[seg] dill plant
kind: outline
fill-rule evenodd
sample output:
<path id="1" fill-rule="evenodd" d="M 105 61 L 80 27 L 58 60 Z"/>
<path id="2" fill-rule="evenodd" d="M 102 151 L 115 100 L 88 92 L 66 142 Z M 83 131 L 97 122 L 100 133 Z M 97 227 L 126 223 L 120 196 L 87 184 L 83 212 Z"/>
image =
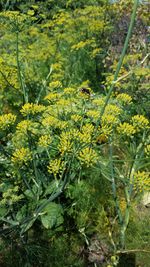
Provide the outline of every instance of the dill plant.
<path id="1" fill-rule="evenodd" d="M 35 243 L 39 242 L 41 246 L 37 247 L 38 255 L 37 264 L 44 262 L 45 266 L 51 266 L 40 256 L 40 251 L 43 241 L 47 243 L 45 249 L 51 249 L 50 254 L 47 258 L 53 261 L 53 266 L 60 266 L 60 260 L 67 266 L 84 266 L 84 255 L 88 254 L 93 264 L 100 264 L 103 258 L 103 266 L 117 266 L 118 258 L 124 251 L 129 243 L 128 229 L 134 220 L 131 215 L 134 204 L 139 197 L 150 188 L 149 179 L 149 134 L 150 124 L 147 114 L 137 114 L 136 104 L 132 92 L 121 90 L 122 82 L 126 73 L 126 65 L 130 69 L 131 60 L 137 60 L 136 56 L 125 56 L 135 14 L 137 1 L 135 1 L 134 12 L 122 55 L 117 68 L 115 62 L 111 69 L 116 70 L 114 80 L 109 74 L 104 82 L 106 91 L 102 94 L 94 91 L 91 87 L 98 88 L 99 82 L 98 78 L 100 67 L 97 62 L 104 64 L 108 41 L 108 36 L 111 30 L 111 24 L 105 13 L 109 6 L 87 5 L 83 8 L 77 7 L 71 12 L 69 8 L 55 13 L 51 21 L 48 16 L 38 23 L 38 17 L 30 10 L 25 10 L 26 14 L 9 12 L 2 12 L 2 18 L 9 19 L 10 24 L 5 24 L 7 32 L 3 32 L 3 51 L 0 63 L 3 68 L 1 72 L 2 84 L 1 98 L 7 97 L 2 106 L 2 113 L 0 117 L 1 143 L 0 161 L 2 172 L 0 186 L 1 195 L 0 206 L 0 213 L 1 233 L 5 240 L 10 239 L 14 248 L 18 242 L 17 247 L 22 258 L 25 253 L 25 260 L 31 267 L 35 260 L 34 251 L 36 247 Z M 94 238 L 102 247 L 103 252 L 95 248 L 93 254 L 90 250 Z M 9 35 L 13 37 L 9 47 L 10 51 L 9 57 L 5 52 L 5 44 L 8 40 Z M 15 104 L 8 102 L 12 95 L 11 88 L 13 88 Z M 105 35 L 105 42 L 100 38 Z M 123 87 L 127 87 L 127 83 L 123 83 Z M 25 27 L 20 27 L 24 21 Z M 98 254 L 98 259 L 92 255 Z"/>

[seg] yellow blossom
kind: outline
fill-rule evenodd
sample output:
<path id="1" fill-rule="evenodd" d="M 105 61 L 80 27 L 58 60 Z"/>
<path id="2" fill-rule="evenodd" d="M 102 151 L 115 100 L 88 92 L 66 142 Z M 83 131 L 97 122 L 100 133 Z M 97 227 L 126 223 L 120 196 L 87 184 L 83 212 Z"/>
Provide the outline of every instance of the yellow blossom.
<path id="1" fill-rule="evenodd" d="M 32 159 L 30 150 L 27 148 L 20 148 L 22 149 L 18 149 L 13 153 L 12 158 L 13 159 L 11 159 L 14 164 L 21 165 L 25 164 Z"/>
<path id="2" fill-rule="evenodd" d="M 17 131 L 22 133 L 27 134 L 28 130 L 29 131 L 35 134 L 36 133 L 37 133 L 39 125 L 38 124 L 38 123 L 30 121 L 31 120 L 22 120 L 21 122 L 17 124 L 17 128 L 16 126 Z"/>
<path id="3" fill-rule="evenodd" d="M 99 53 L 103 50 L 100 48 L 95 48 L 91 53 L 91 57 L 94 58 L 99 54 L 101 54 Z"/>
<path id="4" fill-rule="evenodd" d="M 26 103 L 22 108 L 20 111 L 23 116 L 26 116 L 30 114 L 32 115 L 36 115 L 35 114 L 43 112 L 45 109 L 46 108 L 42 105 L 31 103 Z"/>
<path id="5" fill-rule="evenodd" d="M 59 121 L 56 117 L 52 116 L 49 116 L 45 118 L 42 120 L 43 127 L 44 125 L 47 129 L 47 126 L 49 128 L 50 127 L 54 127 L 55 128 L 59 127 Z"/>
<path id="6" fill-rule="evenodd" d="M 150 128 L 149 127 L 149 122 L 147 118 L 146 118 L 142 115 L 136 115 L 132 117 L 132 121 L 133 125 L 136 129 L 138 131 L 142 129 Z"/>
<path id="7" fill-rule="evenodd" d="M 44 99 L 49 101 L 53 101 L 58 99 L 57 98 L 59 97 L 59 94 L 55 92 L 50 92 Z"/>
<path id="8" fill-rule="evenodd" d="M 145 148 L 145 152 L 147 156 L 150 156 L 150 144 L 148 144 Z"/>
<path id="9" fill-rule="evenodd" d="M 71 119 L 75 122 L 78 122 L 82 120 L 82 116 L 81 116 L 77 114 L 73 114 L 75 115 L 71 115 Z"/>
<path id="10" fill-rule="evenodd" d="M 80 152 L 78 157 L 82 164 L 84 164 L 88 167 L 93 165 L 96 164 L 97 160 L 98 160 L 98 156 L 97 154 L 92 148 L 86 147 L 87 148 L 83 148 Z"/>
<path id="11" fill-rule="evenodd" d="M 58 146 L 58 148 L 62 155 L 67 152 L 68 153 L 72 151 L 73 144 L 72 140 L 71 142 L 72 137 L 70 132 L 62 132 L 60 136 L 60 142 Z"/>
<path id="12" fill-rule="evenodd" d="M 90 110 L 86 112 L 87 116 L 88 116 L 94 119 L 98 119 L 100 115 L 100 112 L 96 110 Z"/>
<path id="13" fill-rule="evenodd" d="M 62 83 L 59 81 L 53 81 L 49 83 L 49 88 L 52 89 L 61 88 L 62 87 Z"/>
<path id="14" fill-rule="evenodd" d="M 121 108 L 120 108 L 116 105 L 112 104 L 108 104 L 105 109 L 105 114 L 111 114 L 115 116 L 116 116 L 120 115 L 122 111 Z"/>
<path id="15" fill-rule="evenodd" d="M 119 125 L 117 128 L 118 133 L 122 134 L 123 135 L 130 136 L 134 135 L 136 131 L 133 125 L 132 125 L 128 123 L 125 122 L 120 124 Z"/>
<path id="16" fill-rule="evenodd" d="M 64 94 L 69 95 L 76 93 L 76 89 L 71 87 L 67 87 L 69 88 L 64 88 Z"/>
<path id="17" fill-rule="evenodd" d="M 134 176 L 134 187 L 135 189 L 139 189 L 140 191 L 144 190 L 148 190 L 149 192 L 150 188 L 150 172 L 143 171 L 141 172 L 139 171 L 135 173 Z"/>
<path id="18" fill-rule="evenodd" d="M 118 125 L 119 120 L 118 119 L 115 115 L 109 114 L 104 113 L 102 117 L 102 121 L 100 122 L 102 122 L 102 126 L 106 125 L 115 126 L 117 123 Z"/>
<path id="19" fill-rule="evenodd" d="M 98 99 L 95 99 L 92 101 L 94 105 L 95 104 L 98 106 L 102 107 L 105 103 L 105 102 L 103 98 L 96 98 Z"/>
<path id="20" fill-rule="evenodd" d="M 89 124 L 84 125 L 81 129 L 81 131 L 79 135 L 80 141 L 84 143 L 90 143 L 92 140 L 92 135 L 94 131 L 94 127 L 93 125 L 88 123 Z"/>
<path id="21" fill-rule="evenodd" d="M 132 97 L 129 95 L 125 93 L 120 93 L 122 94 L 118 94 L 116 98 L 116 99 L 122 103 L 123 104 L 130 104 L 132 101 Z"/>
<path id="22" fill-rule="evenodd" d="M 52 138 L 48 135 L 43 135 L 39 138 L 38 142 L 38 146 L 45 148 L 46 148 L 51 144 L 52 140 Z"/>
<path id="23" fill-rule="evenodd" d="M 2 115 L 0 117 L 0 129 L 5 130 L 6 129 L 15 123 L 16 119 L 16 116 L 10 113 Z"/>
<path id="24" fill-rule="evenodd" d="M 51 160 L 48 166 L 48 172 L 51 173 L 56 177 L 58 173 L 60 176 L 61 174 L 64 169 L 64 161 L 61 161 L 61 159 L 53 159 L 55 160 Z"/>

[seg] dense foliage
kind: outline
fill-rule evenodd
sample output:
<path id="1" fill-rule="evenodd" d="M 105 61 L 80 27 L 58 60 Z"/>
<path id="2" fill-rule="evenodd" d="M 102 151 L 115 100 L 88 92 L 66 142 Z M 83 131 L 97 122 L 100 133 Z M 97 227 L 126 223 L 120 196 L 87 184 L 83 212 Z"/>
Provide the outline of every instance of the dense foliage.
<path id="1" fill-rule="evenodd" d="M 148 68 L 149 33 L 146 4 L 139 4 L 133 33 L 117 79 L 114 82 L 114 75 L 129 26 L 133 1 L 128 1 L 86 0 L 76 1 L 69 0 L 48 1 L 1 1 L 1 8 L 0 19 L 1 24 L 0 89 L 0 199 L 0 248 L 0 266 L 43 266 L 47 267 L 74 266 L 122 266 L 121 260 L 123 253 L 131 250 L 138 251 L 137 258 L 137 266 L 148 267 L 149 258 L 147 253 L 149 240 L 149 212 L 142 202 L 143 197 L 150 191 L 150 171 L 149 167 L 150 151 L 150 129 L 149 114 L 150 99 L 149 82 L 150 72 Z M 108 99 L 109 90 L 112 84 L 114 90 Z"/>

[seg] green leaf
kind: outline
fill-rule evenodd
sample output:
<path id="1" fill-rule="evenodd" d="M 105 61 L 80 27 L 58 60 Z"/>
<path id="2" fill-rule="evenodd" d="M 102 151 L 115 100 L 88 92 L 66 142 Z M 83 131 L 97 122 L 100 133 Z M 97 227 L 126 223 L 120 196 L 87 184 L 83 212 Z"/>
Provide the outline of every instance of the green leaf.
<path id="1" fill-rule="evenodd" d="M 51 203 L 47 205 L 43 211 L 43 214 L 41 214 L 41 219 L 43 226 L 47 229 L 51 229 L 53 227 L 57 227 L 63 223 L 63 211 L 62 206 L 53 202 L 51 202 Z"/>
<path id="2" fill-rule="evenodd" d="M 52 193 L 57 191 L 59 187 L 60 188 L 62 185 L 62 181 L 61 183 L 58 181 L 55 180 L 51 182 L 47 187 L 44 195 L 46 196 L 47 195 L 52 194 Z"/>
<path id="3" fill-rule="evenodd" d="M 29 230 L 32 226 L 36 219 L 37 218 L 34 218 L 32 219 L 28 222 L 22 225 L 21 228 L 22 228 L 21 233 L 22 234 Z"/>

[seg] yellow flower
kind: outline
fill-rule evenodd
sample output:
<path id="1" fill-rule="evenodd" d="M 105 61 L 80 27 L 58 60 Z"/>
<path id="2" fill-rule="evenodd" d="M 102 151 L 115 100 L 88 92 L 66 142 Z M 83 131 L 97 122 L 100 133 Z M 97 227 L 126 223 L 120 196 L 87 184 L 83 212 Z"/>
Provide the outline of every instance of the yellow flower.
<path id="1" fill-rule="evenodd" d="M 134 174 L 134 187 L 135 189 L 139 189 L 140 191 L 145 190 L 149 191 L 150 189 L 150 172 L 141 171 L 143 172 L 138 171 L 138 172 Z"/>
<path id="2" fill-rule="evenodd" d="M 60 160 L 62 159 L 53 159 L 55 160 L 51 160 L 48 167 L 48 172 L 51 173 L 56 177 L 58 173 L 60 176 L 61 174 L 64 169 L 64 165 L 65 167 L 64 163 L 65 162 Z"/>
<path id="3" fill-rule="evenodd" d="M 146 118 L 142 115 L 136 115 L 132 117 L 132 121 L 133 125 L 136 129 L 137 131 L 141 131 L 139 130 L 143 129 L 149 128 L 149 122 L 147 118 Z"/>
<path id="4" fill-rule="evenodd" d="M 2 115 L 0 117 L 0 129 L 3 130 L 7 129 L 8 128 L 15 123 L 16 119 L 16 116 L 10 113 Z"/>
<path id="5" fill-rule="evenodd" d="M 64 88 L 64 94 L 66 95 L 70 95 L 76 93 L 76 89 L 71 87 L 67 87 L 69 88 Z"/>
<path id="6" fill-rule="evenodd" d="M 88 116 L 94 119 L 98 119 L 100 115 L 100 112 L 95 110 L 90 110 L 86 112 L 87 116 Z"/>
<path id="7" fill-rule="evenodd" d="M 33 122 L 29 120 L 24 120 L 17 124 L 17 128 L 16 126 L 17 131 L 22 133 L 27 134 L 28 130 L 29 131 L 33 133 L 35 134 L 39 131 L 38 127 L 39 129 L 39 124 L 35 122 Z"/>
<path id="8" fill-rule="evenodd" d="M 122 103 L 123 104 L 130 104 L 132 101 L 132 97 L 129 95 L 125 93 L 120 93 L 122 94 L 118 94 L 116 98 L 116 99 Z"/>
<path id="9" fill-rule="evenodd" d="M 84 143 L 90 143 L 92 140 L 92 135 L 94 131 L 94 126 L 91 124 L 87 124 L 85 125 L 81 128 L 81 132 L 79 134 L 80 141 Z"/>
<path id="10" fill-rule="evenodd" d="M 121 108 L 120 109 L 117 105 L 109 104 L 108 104 L 105 109 L 105 114 L 110 114 L 116 116 L 120 115 L 122 111 Z"/>
<path id="11" fill-rule="evenodd" d="M 128 123 L 124 122 L 125 123 L 119 124 L 119 126 L 117 128 L 118 133 L 122 134 L 123 135 L 130 136 L 134 135 L 136 131 L 133 125 L 132 125 Z"/>
<path id="12" fill-rule="evenodd" d="M 27 148 L 20 148 L 22 149 L 18 149 L 13 153 L 12 158 L 13 159 L 11 159 L 14 164 L 21 165 L 25 164 L 32 159 L 30 150 Z"/>
<path id="13" fill-rule="evenodd" d="M 71 119 L 75 122 L 78 122 L 82 120 L 82 116 L 81 116 L 77 114 L 73 114 L 75 115 L 71 115 Z"/>
<path id="14" fill-rule="evenodd" d="M 107 142 L 108 141 L 108 137 L 110 136 L 112 132 L 112 128 L 108 125 L 103 125 L 102 127 L 98 127 L 98 129 L 96 137 L 96 143 L 101 144 L 103 144 Z"/>
<path id="15" fill-rule="evenodd" d="M 50 92 L 44 99 L 50 101 L 58 100 L 56 99 L 59 97 L 58 93 L 54 92 Z"/>
<path id="16" fill-rule="evenodd" d="M 98 99 L 95 99 L 92 101 L 94 105 L 95 104 L 98 106 L 102 107 L 105 103 L 105 102 L 103 98 L 96 98 Z"/>
<path id="17" fill-rule="evenodd" d="M 58 148 L 62 155 L 67 152 L 68 153 L 72 151 L 73 143 L 71 140 L 72 140 L 72 137 L 70 132 L 62 132 L 60 136 L 60 142 L 58 146 Z"/>
<path id="18" fill-rule="evenodd" d="M 51 127 L 55 127 L 55 128 L 59 127 L 59 121 L 56 117 L 50 116 L 47 117 L 42 120 L 43 127 L 44 126 L 47 128 Z"/>
<path id="19" fill-rule="evenodd" d="M 25 116 L 32 114 L 30 115 L 35 115 L 35 114 L 43 112 L 45 109 L 46 108 L 42 105 L 30 103 L 26 103 L 22 108 L 20 111 L 24 117 Z"/>
<path id="20" fill-rule="evenodd" d="M 118 119 L 115 115 L 109 114 L 104 113 L 102 117 L 102 122 L 101 120 L 102 124 L 102 128 L 104 125 L 115 126 L 117 123 L 118 125 L 119 120 Z"/>
<path id="21" fill-rule="evenodd" d="M 80 152 L 78 157 L 82 164 L 84 164 L 88 167 L 92 166 L 92 165 L 96 164 L 97 160 L 98 160 L 98 156 L 97 154 L 92 148 L 86 147 L 87 148 L 83 148 Z"/>
<path id="22" fill-rule="evenodd" d="M 38 145 L 40 147 L 47 148 L 51 143 L 52 142 L 52 138 L 48 135 L 43 135 L 39 138 Z"/>
<path id="23" fill-rule="evenodd" d="M 59 99 L 57 102 L 57 106 L 61 108 L 65 108 L 64 109 L 69 106 L 71 105 L 71 101 L 66 99 Z"/>
<path id="24" fill-rule="evenodd" d="M 51 81 L 53 82 L 49 83 L 49 87 L 50 89 L 54 89 L 61 88 L 62 87 L 62 83 L 59 81 Z"/>
<path id="25" fill-rule="evenodd" d="M 99 54 L 101 54 L 99 53 L 103 50 L 100 48 L 95 48 L 91 53 L 91 57 L 94 58 Z"/>
<path id="26" fill-rule="evenodd" d="M 145 152 L 147 156 L 150 156 L 150 144 L 148 144 L 145 148 Z"/>

